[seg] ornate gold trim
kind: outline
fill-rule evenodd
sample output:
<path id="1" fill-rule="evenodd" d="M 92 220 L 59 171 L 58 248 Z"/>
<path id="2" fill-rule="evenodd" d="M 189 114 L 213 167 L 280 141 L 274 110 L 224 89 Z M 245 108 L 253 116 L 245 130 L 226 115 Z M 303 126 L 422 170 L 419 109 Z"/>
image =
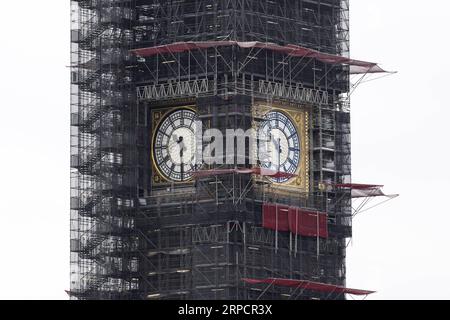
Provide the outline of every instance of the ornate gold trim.
<path id="1" fill-rule="evenodd" d="M 285 104 L 276 102 L 272 103 L 258 101 L 253 105 L 254 121 L 254 125 L 256 128 L 258 120 L 262 120 L 267 113 L 271 111 L 279 111 L 287 115 L 291 119 L 300 135 L 301 150 L 302 150 L 300 157 L 301 157 L 299 167 L 296 172 L 297 177 L 291 179 L 284 183 L 278 183 L 274 182 L 273 186 L 280 190 L 285 189 L 297 189 L 302 192 L 309 193 L 310 187 L 310 112 L 310 107 L 301 105 Z"/>
<path id="2" fill-rule="evenodd" d="M 188 180 L 184 181 L 174 181 L 167 178 L 160 170 L 155 160 L 154 149 L 154 145 L 156 137 L 157 132 L 163 121 L 171 114 L 176 111 L 185 109 L 198 113 L 195 105 L 187 105 L 185 106 L 180 106 L 168 108 L 164 108 L 151 110 L 152 120 L 152 125 L 151 129 L 152 131 L 151 146 L 150 154 L 151 152 L 152 172 L 152 182 L 156 184 L 174 184 L 178 185 L 182 184 L 191 183 L 193 179 L 192 178 Z"/>

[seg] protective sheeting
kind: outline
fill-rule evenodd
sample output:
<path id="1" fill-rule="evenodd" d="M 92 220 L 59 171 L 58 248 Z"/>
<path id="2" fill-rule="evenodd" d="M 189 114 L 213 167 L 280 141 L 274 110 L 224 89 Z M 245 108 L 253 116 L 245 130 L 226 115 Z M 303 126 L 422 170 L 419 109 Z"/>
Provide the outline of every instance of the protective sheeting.
<path id="1" fill-rule="evenodd" d="M 315 237 L 328 238 L 328 217 L 326 213 L 309 211 L 297 208 L 290 207 L 289 212 L 289 221 L 290 229 L 293 233 L 308 237 Z"/>
<path id="2" fill-rule="evenodd" d="M 197 178 L 202 178 L 206 177 L 226 175 L 235 174 L 240 174 L 245 175 L 252 174 L 269 177 L 276 179 L 282 179 L 287 178 L 289 179 L 295 177 L 296 175 L 288 173 L 283 172 L 279 172 L 263 168 L 257 168 L 247 169 L 243 168 L 241 169 L 223 169 L 201 170 L 197 171 L 193 173 L 193 176 Z"/>
<path id="3" fill-rule="evenodd" d="M 347 288 L 339 286 L 321 283 L 302 280 L 284 279 L 271 278 L 265 279 L 246 279 L 248 278 L 242 280 L 249 284 L 265 284 L 286 287 L 298 288 L 300 289 L 333 294 L 347 294 L 360 296 L 364 296 L 369 295 L 375 293 L 375 291 L 362 290 Z"/>
<path id="4" fill-rule="evenodd" d="M 350 66 L 350 74 L 382 73 L 387 72 L 375 63 L 362 61 L 325 53 L 315 50 L 295 45 L 289 45 L 283 46 L 272 43 L 252 42 L 224 41 L 206 41 L 204 42 L 180 42 L 158 46 L 132 50 L 131 52 L 140 57 L 150 57 L 159 54 L 169 54 L 180 53 L 194 50 L 212 48 L 230 46 L 238 46 L 242 48 L 254 48 L 265 49 L 289 55 L 295 57 L 301 57 L 312 58 L 325 63 L 333 65 L 346 65 Z"/>
<path id="5" fill-rule="evenodd" d="M 289 207 L 281 205 L 263 204 L 263 227 L 267 229 L 278 231 L 287 232 L 291 231 L 290 227 L 289 218 Z"/>
<path id="6" fill-rule="evenodd" d="M 299 208 L 276 204 L 263 204 L 263 227 L 267 229 L 283 232 L 291 232 L 295 234 L 307 237 L 315 237 L 328 238 L 328 217 L 326 213 L 307 210 Z"/>

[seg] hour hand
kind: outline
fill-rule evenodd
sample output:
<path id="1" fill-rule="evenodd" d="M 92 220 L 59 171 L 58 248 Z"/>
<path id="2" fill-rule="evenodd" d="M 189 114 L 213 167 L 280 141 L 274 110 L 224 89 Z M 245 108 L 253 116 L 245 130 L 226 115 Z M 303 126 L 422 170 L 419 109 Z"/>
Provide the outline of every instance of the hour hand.
<path id="1" fill-rule="evenodd" d="M 271 135 L 271 139 L 274 144 L 275 148 L 278 149 L 279 154 L 280 153 L 282 152 L 281 145 L 281 140 L 280 138 L 276 139 L 277 138 L 273 135 Z"/>

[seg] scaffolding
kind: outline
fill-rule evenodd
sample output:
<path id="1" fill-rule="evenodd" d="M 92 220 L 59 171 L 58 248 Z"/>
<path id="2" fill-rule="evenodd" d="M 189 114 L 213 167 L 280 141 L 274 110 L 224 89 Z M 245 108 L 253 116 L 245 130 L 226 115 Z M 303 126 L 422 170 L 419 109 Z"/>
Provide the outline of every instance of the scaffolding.
<path id="1" fill-rule="evenodd" d="M 296 286 L 261 288 L 261 282 L 243 279 L 289 279 L 327 284 L 342 290 L 332 298 L 344 299 L 346 281 L 345 258 L 346 241 L 352 234 L 352 191 L 347 188 L 327 188 L 323 186 L 351 183 L 350 117 L 349 95 L 351 66 L 357 66 L 360 73 L 381 72 L 377 65 L 348 59 L 349 43 L 348 0 L 284 0 L 270 1 L 248 0 L 72 0 L 71 129 L 71 297 L 75 299 L 323 299 L 330 298 L 330 293 L 322 290 L 303 290 L 300 295 Z M 259 103 L 309 111 L 308 190 L 279 192 L 273 179 L 257 171 L 236 170 L 236 165 L 200 168 L 192 181 L 182 184 L 156 184 L 152 179 L 151 151 L 152 111 L 167 107 L 194 105 L 205 128 L 231 129 L 248 128 L 264 119 L 255 117 L 254 106 Z M 263 207 L 265 203 L 326 213 L 328 237 L 308 236 L 263 227 Z"/>

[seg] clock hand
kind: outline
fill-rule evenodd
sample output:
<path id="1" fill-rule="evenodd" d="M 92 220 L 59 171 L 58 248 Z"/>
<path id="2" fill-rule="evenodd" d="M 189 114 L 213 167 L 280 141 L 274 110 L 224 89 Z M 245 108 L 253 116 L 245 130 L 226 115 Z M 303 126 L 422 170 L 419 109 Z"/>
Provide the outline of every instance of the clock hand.
<path id="1" fill-rule="evenodd" d="M 282 171 L 281 170 L 281 155 L 282 151 L 281 144 L 281 138 L 278 138 L 279 156 L 278 154 L 278 172 Z"/>
<path id="2" fill-rule="evenodd" d="M 183 136 L 178 136 L 177 134 L 173 134 L 171 137 L 168 147 L 170 155 L 171 154 L 178 153 L 178 154 L 180 161 L 179 165 L 184 165 L 184 151 L 187 151 L 187 147 L 185 145 Z"/>
<path id="3" fill-rule="evenodd" d="M 281 165 L 280 160 L 281 162 L 281 155 L 283 152 L 283 150 L 281 144 L 281 139 L 279 136 L 277 140 L 276 137 L 272 134 L 269 136 L 271 137 L 271 141 L 273 142 L 275 149 L 278 149 L 278 156 L 276 160 L 278 160 L 278 170 L 280 170 Z"/>
<path id="4" fill-rule="evenodd" d="M 180 144 L 183 139 L 183 137 L 178 137 L 178 135 L 177 134 L 173 134 L 171 137 L 172 142 L 168 144 L 170 145 L 168 146 L 170 151 L 172 151 L 174 147 L 178 146 Z"/>

